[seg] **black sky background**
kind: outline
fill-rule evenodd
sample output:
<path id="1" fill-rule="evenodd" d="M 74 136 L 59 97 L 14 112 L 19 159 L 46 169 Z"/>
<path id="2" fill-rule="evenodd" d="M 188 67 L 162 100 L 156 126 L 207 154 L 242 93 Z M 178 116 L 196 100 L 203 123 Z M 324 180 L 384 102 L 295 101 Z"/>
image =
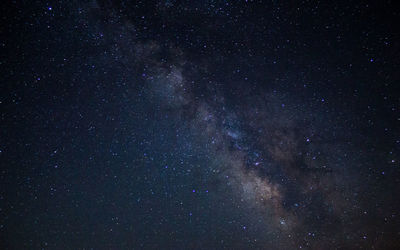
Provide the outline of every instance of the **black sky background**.
<path id="1" fill-rule="evenodd" d="M 2 3 L 1 48 L 0 217 L 0 248 L 8 249 L 299 249 L 397 249 L 399 245 L 399 149 L 400 145 L 399 114 L 399 12 L 394 1 L 345 1 L 341 2 L 291 1 L 11 1 Z"/>

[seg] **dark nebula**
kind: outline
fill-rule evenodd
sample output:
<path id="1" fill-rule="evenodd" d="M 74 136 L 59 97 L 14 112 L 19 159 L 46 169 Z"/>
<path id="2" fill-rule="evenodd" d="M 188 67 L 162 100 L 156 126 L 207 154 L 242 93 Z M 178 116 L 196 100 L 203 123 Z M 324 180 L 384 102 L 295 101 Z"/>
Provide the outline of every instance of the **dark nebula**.
<path id="1" fill-rule="evenodd" d="M 400 87 L 399 10 L 392 1 L 251 1 L 124 1 L 104 0 L 72 1 L 11 1 L 2 3 L 1 58 L 0 208 L 0 249 L 400 249 Z"/>

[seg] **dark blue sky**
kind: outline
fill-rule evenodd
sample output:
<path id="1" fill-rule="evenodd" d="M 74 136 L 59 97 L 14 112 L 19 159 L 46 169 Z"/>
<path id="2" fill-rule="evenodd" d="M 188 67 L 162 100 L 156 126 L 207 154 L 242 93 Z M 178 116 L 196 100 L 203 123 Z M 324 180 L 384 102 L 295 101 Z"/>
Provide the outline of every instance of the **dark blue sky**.
<path id="1" fill-rule="evenodd" d="M 396 197 L 400 190 L 399 72 L 399 12 L 392 1 L 347 1 L 342 3 L 303 1 L 12 1 L 2 4 L 1 54 L 0 207 L 0 249 L 366 249 L 399 249 L 400 203 Z"/>

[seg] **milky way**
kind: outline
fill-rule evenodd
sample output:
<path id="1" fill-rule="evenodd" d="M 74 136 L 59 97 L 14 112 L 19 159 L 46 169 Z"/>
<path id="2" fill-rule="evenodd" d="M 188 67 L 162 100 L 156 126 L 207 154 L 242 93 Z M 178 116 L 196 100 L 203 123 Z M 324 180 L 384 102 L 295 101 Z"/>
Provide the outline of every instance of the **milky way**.
<path id="1" fill-rule="evenodd" d="M 372 14 L 374 23 L 370 23 L 371 6 L 310 3 L 280 3 L 212 1 L 191 2 L 163 1 L 154 2 L 94 1 L 86 2 L 72 1 L 67 4 L 36 3 L 31 6 L 14 6 L 25 19 L 11 18 L 5 43 L 6 81 L 1 103 L 6 106 L 1 134 L 2 182 L 0 213 L 1 246 L 11 249 L 16 248 L 84 249 L 88 248 L 139 249 L 395 249 L 399 247 L 399 203 L 395 198 L 399 190 L 399 141 L 398 118 L 399 98 L 394 86 L 398 77 L 395 35 L 384 17 L 391 8 L 389 2 Z"/>
<path id="2" fill-rule="evenodd" d="M 298 111 L 285 111 L 291 107 L 283 107 L 281 103 L 284 99 L 280 99 L 279 94 L 267 93 L 255 100 L 251 100 L 247 103 L 241 103 L 238 108 L 229 111 L 223 97 L 214 89 L 212 100 L 196 99 L 191 91 L 195 84 L 184 76 L 181 69 L 174 65 L 166 65 L 164 69 L 151 69 L 156 74 L 148 76 L 151 91 L 159 94 L 160 101 L 165 102 L 166 108 L 172 108 L 174 112 L 181 114 L 186 110 L 190 110 L 191 114 L 187 117 L 179 117 L 184 122 L 188 122 L 192 130 L 201 137 L 201 147 L 207 147 L 207 153 L 212 159 L 211 168 L 222 185 L 228 185 L 231 196 L 238 202 L 238 209 L 247 216 L 257 218 L 262 224 L 262 231 L 284 232 L 286 236 L 302 237 L 306 235 L 295 231 L 297 227 L 303 227 L 305 217 L 327 216 L 333 218 L 342 213 L 341 206 L 345 203 L 346 195 L 342 190 L 351 188 L 350 183 L 341 182 L 335 184 L 335 178 L 342 178 L 340 171 L 332 176 L 332 168 L 336 168 L 338 163 L 333 160 L 327 159 L 330 155 L 339 153 L 337 143 L 325 142 L 309 131 L 302 131 L 300 120 L 302 116 Z M 306 209 L 312 204 L 318 211 Z M 311 142 L 307 135 L 314 137 L 317 142 Z M 185 67 L 184 62 L 179 62 L 181 67 Z M 307 118 L 303 118 L 303 123 L 308 123 Z M 309 144 L 315 144 L 316 150 Z M 324 152 L 326 147 L 329 152 Z"/>

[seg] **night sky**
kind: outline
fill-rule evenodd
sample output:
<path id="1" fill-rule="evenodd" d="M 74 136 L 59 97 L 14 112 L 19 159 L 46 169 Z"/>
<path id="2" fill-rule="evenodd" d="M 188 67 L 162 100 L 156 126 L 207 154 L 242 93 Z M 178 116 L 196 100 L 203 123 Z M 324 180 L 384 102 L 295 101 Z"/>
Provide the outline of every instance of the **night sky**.
<path id="1" fill-rule="evenodd" d="M 215 0 L 189 1 L 124 1 L 120 0 L 64 1 L 14 1 L 2 1 L 0 53 L 1 86 L 0 93 L 0 249 L 400 249 L 400 24 L 400 12 L 393 1 L 219 1 Z"/>

